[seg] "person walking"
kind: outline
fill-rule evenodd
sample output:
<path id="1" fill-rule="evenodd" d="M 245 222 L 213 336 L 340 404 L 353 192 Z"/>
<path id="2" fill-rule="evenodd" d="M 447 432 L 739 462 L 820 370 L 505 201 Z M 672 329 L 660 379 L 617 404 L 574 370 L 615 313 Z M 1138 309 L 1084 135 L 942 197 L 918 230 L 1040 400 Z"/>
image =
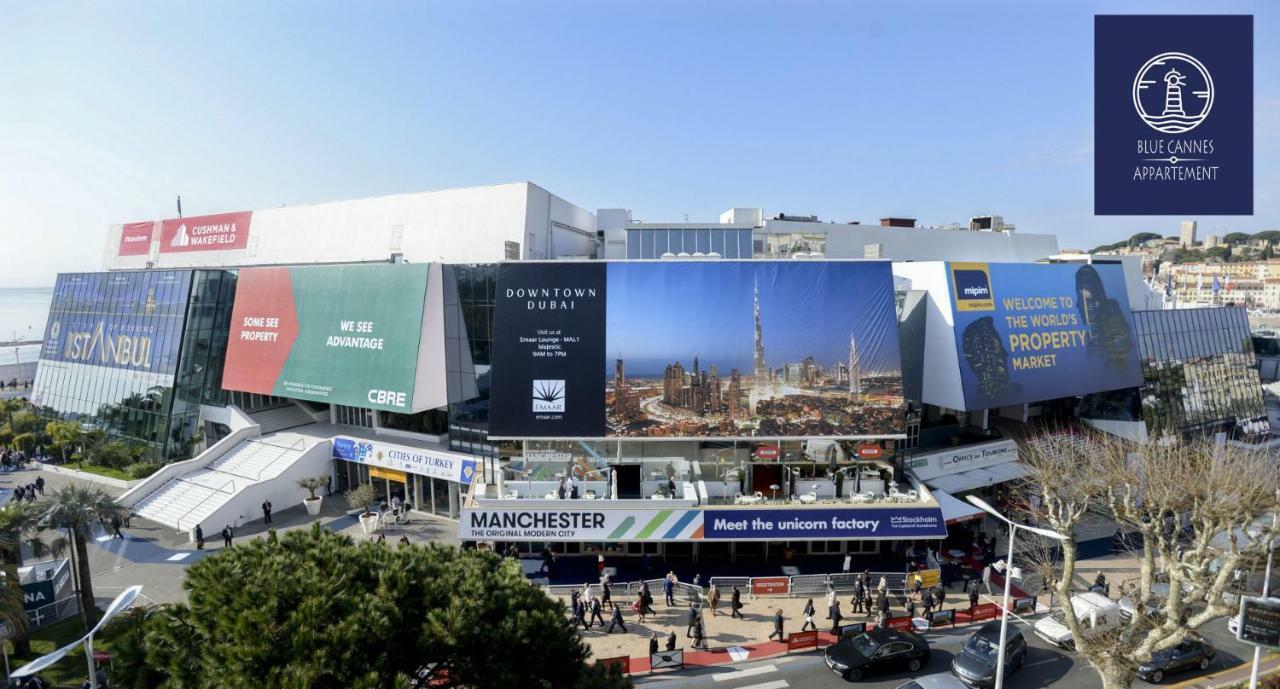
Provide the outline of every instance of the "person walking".
<path id="1" fill-rule="evenodd" d="M 587 621 L 587 614 L 589 606 L 589 601 L 580 597 L 576 613 L 577 613 L 575 625 L 581 624 L 584 630 L 589 630 L 590 626 Z"/>
<path id="2" fill-rule="evenodd" d="M 851 604 L 851 612 L 856 613 L 863 612 L 863 608 L 862 604 L 865 597 L 865 587 L 860 576 L 855 583 L 855 588 Z"/>
<path id="3" fill-rule="evenodd" d="M 970 607 L 970 612 L 978 605 L 979 596 L 976 586 L 969 591 L 968 595 Z"/>
<path id="4" fill-rule="evenodd" d="M 605 624 L 602 615 L 603 608 L 601 599 L 598 596 L 591 599 L 591 611 L 590 626 L 595 626 L 598 620 L 599 625 L 603 627 Z"/>
<path id="5" fill-rule="evenodd" d="M 696 604 L 690 603 L 687 621 L 686 635 L 691 637 L 692 630 L 695 625 L 698 624 L 700 617 Z"/>
<path id="6" fill-rule="evenodd" d="M 197 524 L 194 530 L 194 534 L 197 550 L 203 550 L 205 542 L 204 539 L 204 534 L 201 526 Z"/>
<path id="7" fill-rule="evenodd" d="M 836 594 L 834 586 L 829 581 L 826 585 L 826 603 L 829 611 L 833 608 L 836 598 Z"/>
<path id="8" fill-rule="evenodd" d="M 935 588 L 934 592 L 935 606 L 938 610 L 942 610 L 944 605 L 946 590 L 940 586 Z"/>
<path id="9" fill-rule="evenodd" d="M 801 631 L 806 631 L 810 629 L 817 630 L 816 624 L 814 621 L 814 616 L 816 612 L 813 601 L 813 599 L 809 599 L 803 611 L 803 615 L 805 619 L 805 623 L 802 627 Z"/>
<path id="10" fill-rule="evenodd" d="M 907 617 L 912 618 L 916 618 L 916 604 L 914 598 L 914 594 L 911 594 L 906 601 L 905 608 Z"/>
<path id="11" fill-rule="evenodd" d="M 262 503 L 261 508 L 263 512 L 264 516 L 264 524 L 271 524 L 272 522 L 271 514 L 272 510 L 272 505 L 269 499 Z"/>
<path id="12" fill-rule="evenodd" d="M 931 619 L 931 613 L 933 612 L 934 604 L 934 598 L 930 592 L 925 592 L 922 596 L 922 601 L 923 617 L 926 619 Z"/>
<path id="13" fill-rule="evenodd" d="M 666 641 L 665 650 L 668 651 L 672 651 L 676 650 L 677 637 L 675 632 L 673 629 L 669 634 Z"/>
<path id="14" fill-rule="evenodd" d="M 877 590 L 882 593 L 887 592 L 887 579 L 883 574 L 878 581 Z"/>
<path id="15" fill-rule="evenodd" d="M 877 626 L 882 626 L 889 616 L 890 608 L 890 603 L 887 594 L 881 594 L 878 600 L 878 609 Z"/>
<path id="16" fill-rule="evenodd" d="M 831 633 L 838 636 L 843 617 L 840 608 L 839 600 L 836 600 L 831 611 L 831 616 L 832 624 Z"/>
<path id="17" fill-rule="evenodd" d="M 743 615 L 739 612 L 742 607 L 741 598 L 741 593 L 739 587 L 735 585 L 732 589 L 731 600 L 731 618 L 743 619 Z"/>
<path id="18" fill-rule="evenodd" d="M 873 598 L 871 589 L 868 587 L 864 594 L 864 611 L 869 619 L 873 614 Z"/>
<path id="19" fill-rule="evenodd" d="M 644 584 L 641 591 L 643 607 L 646 614 L 656 614 L 652 606 L 653 602 L 653 596 L 647 584 Z"/>
<path id="20" fill-rule="evenodd" d="M 678 581 L 676 576 L 673 571 L 669 571 L 663 581 L 663 589 L 666 606 L 674 606 L 674 599 L 675 585 Z"/>
<path id="21" fill-rule="evenodd" d="M 774 618 L 773 627 L 773 631 L 768 638 L 773 639 L 775 635 L 780 642 L 785 640 L 784 637 L 783 627 L 784 621 L 783 613 L 781 609 L 777 609 Z"/>
<path id="22" fill-rule="evenodd" d="M 224 548 L 228 548 L 232 546 L 233 535 L 233 531 L 229 524 L 225 524 L 221 532 L 224 544 Z"/>
<path id="23" fill-rule="evenodd" d="M 612 604 L 611 595 L 611 578 L 608 576 L 604 576 L 601 583 L 601 601 L 603 605 L 607 607 Z"/>
<path id="24" fill-rule="evenodd" d="M 627 632 L 620 606 L 614 604 L 613 606 L 610 626 L 606 633 L 612 634 L 615 628 L 616 627 L 620 627 L 623 633 Z"/>
<path id="25" fill-rule="evenodd" d="M 45 483 L 45 479 L 41 476 L 37 476 L 35 481 L 35 485 L 40 496 L 43 496 L 45 492 L 44 489 Z"/>
<path id="26" fill-rule="evenodd" d="M 652 632 L 649 641 L 649 652 L 650 656 L 657 654 L 659 649 L 659 644 L 656 632 Z"/>
<path id="27" fill-rule="evenodd" d="M 705 633 L 702 621 L 699 618 L 699 622 L 695 626 L 693 632 L 693 648 L 705 650 L 707 646 L 705 639 Z"/>
<path id="28" fill-rule="evenodd" d="M 118 514 L 113 514 L 111 518 L 112 538 L 117 539 L 124 540 L 124 537 L 121 531 L 122 520 Z"/>
<path id="29" fill-rule="evenodd" d="M 713 616 L 717 616 L 718 612 L 718 605 L 721 595 L 717 585 L 712 584 L 708 593 L 707 600 Z"/>

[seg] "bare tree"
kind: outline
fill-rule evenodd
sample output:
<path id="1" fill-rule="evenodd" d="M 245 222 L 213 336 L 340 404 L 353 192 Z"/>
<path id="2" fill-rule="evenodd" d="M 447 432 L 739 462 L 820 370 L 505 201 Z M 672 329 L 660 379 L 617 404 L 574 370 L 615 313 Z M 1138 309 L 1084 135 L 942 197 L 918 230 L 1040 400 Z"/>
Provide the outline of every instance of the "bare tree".
<path id="1" fill-rule="evenodd" d="M 1057 434 L 1032 437 L 1021 443 L 1020 454 L 1031 469 L 1026 517 L 1069 538 L 1061 543 L 1061 559 L 1052 564 L 1043 554 L 1031 556 L 1033 569 L 1048 582 L 1061 603 L 1063 620 L 1072 633 L 1076 651 L 1099 673 L 1104 689 L 1130 687 L 1139 665 L 1156 653 L 1180 643 L 1189 633 L 1213 619 L 1236 613 L 1238 573 L 1256 570 L 1276 532 L 1273 516 L 1280 507 L 1280 474 L 1275 456 L 1226 445 L 1158 441 L 1138 446 L 1101 435 Z M 1137 535 L 1129 545 L 1137 561 L 1138 577 L 1130 593 L 1133 614 L 1116 630 L 1101 636 L 1084 634 L 1070 602 L 1078 557 L 1077 528 L 1090 512 L 1115 520 L 1120 529 Z"/>

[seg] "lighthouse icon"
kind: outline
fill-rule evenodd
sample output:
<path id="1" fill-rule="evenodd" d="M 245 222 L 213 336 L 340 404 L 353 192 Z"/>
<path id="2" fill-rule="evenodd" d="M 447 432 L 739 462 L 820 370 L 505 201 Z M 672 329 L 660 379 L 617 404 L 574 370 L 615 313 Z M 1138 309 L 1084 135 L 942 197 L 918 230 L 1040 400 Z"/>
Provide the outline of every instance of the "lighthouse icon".
<path id="1" fill-rule="evenodd" d="M 1190 131 L 1204 121 L 1212 107 L 1214 95 L 1213 81 L 1208 71 L 1200 61 L 1186 53 L 1168 52 L 1149 59 L 1138 72 L 1133 83 L 1133 101 L 1137 113 L 1147 125 L 1160 132 L 1174 134 Z"/>

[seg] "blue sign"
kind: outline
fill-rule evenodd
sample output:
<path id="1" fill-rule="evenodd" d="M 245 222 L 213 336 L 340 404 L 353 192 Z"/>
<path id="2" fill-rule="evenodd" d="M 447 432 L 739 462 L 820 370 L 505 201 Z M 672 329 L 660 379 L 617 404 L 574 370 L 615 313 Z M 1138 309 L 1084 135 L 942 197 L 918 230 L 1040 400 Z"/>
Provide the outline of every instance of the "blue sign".
<path id="1" fill-rule="evenodd" d="M 1248 15 L 1127 15 L 1095 17 L 1094 100 L 1095 213 L 1099 215 L 1253 214 L 1253 17 Z"/>
<path id="2" fill-rule="evenodd" d="M 1123 272 L 1120 265 L 950 263 L 956 342 L 966 410 L 991 408 L 1138 386 L 1142 381 Z M 979 271 L 985 276 L 985 299 L 964 291 L 974 286 L 973 275 Z"/>
<path id="3" fill-rule="evenodd" d="M 476 462 L 469 456 L 438 450 L 355 439 L 339 436 L 332 439 L 332 451 L 334 458 L 432 477 L 469 485 L 476 477 Z"/>
<path id="4" fill-rule="evenodd" d="M 945 522 L 939 507 L 901 507 L 791 508 L 770 509 L 732 509 L 704 511 L 703 539 L 739 540 L 744 539 L 795 540 L 818 539 L 916 539 L 943 538 L 947 535 Z"/>

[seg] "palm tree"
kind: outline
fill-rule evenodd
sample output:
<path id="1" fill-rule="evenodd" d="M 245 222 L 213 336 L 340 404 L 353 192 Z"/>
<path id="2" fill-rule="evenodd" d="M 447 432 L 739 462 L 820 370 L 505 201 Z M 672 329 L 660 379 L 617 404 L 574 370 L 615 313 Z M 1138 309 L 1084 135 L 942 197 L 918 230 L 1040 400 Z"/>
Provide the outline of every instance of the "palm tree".
<path id="1" fill-rule="evenodd" d="M 12 430 L 12 416 L 14 412 L 22 411 L 26 404 L 25 400 L 19 399 L 7 399 L 5 400 L 0 400 L 0 413 L 4 413 L 5 421 Z"/>
<path id="2" fill-rule="evenodd" d="M 30 653 L 30 647 L 28 621 L 25 609 L 25 599 L 16 565 L 5 562 L 0 573 L 0 620 L 8 629 L 7 637 L 12 640 L 16 653 Z M 16 550 L 17 546 L 6 537 L 0 537 L 0 549 L 5 551 Z"/>
<path id="3" fill-rule="evenodd" d="M 95 599 L 92 588 L 87 548 L 87 541 L 93 537 L 102 520 L 117 516 L 124 516 L 125 508 L 100 488 L 72 485 L 51 493 L 49 497 L 37 505 L 42 509 L 41 521 L 48 528 L 65 532 L 73 548 L 73 568 L 77 575 L 82 614 L 87 629 L 90 610 L 95 609 Z"/>
<path id="4" fill-rule="evenodd" d="M 59 539 L 52 547 L 38 537 L 40 527 L 38 521 L 40 515 L 37 507 L 29 503 L 16 502 L 0 508 L 0 568 L 5 578 L 5 584 L 19 581 L 18 569 L 22 564 L 21 548 L 25 544 L 29 546 L 34 557 L 43 557 L 65 546 L 65 539 Z M 13 642 L 18 656 L 30 653 L 30 643 L 24 611 L 20 621 L 11 620 L 8 615 L 8 602 L 3 600 L 10 586 L 4 586 L 5 591 L 0 593 L 0 619 L 8 623 L 12 631 L 10 638 Z M 22 609 L 21 587 L 18 583 L 18 609 Z"/>

